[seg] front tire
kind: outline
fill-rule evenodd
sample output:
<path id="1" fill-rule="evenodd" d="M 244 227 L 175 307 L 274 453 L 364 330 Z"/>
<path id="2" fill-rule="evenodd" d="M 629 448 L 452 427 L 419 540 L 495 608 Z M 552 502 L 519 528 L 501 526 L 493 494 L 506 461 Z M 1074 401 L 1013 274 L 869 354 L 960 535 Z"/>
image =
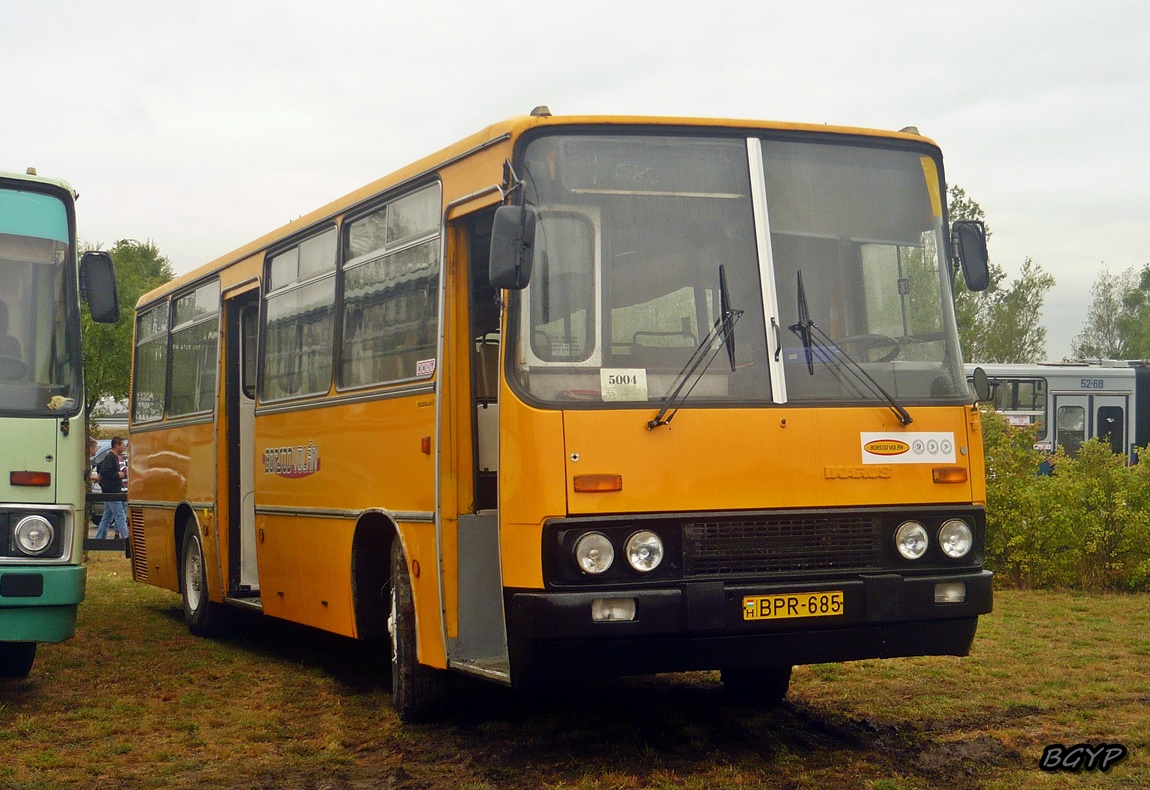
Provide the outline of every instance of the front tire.
<path id="1" fill-rule="evenodd" d="M 185 621 L 190 632 L 194 635 L 202 637 L 216 636 L 223 630 L 226 614 L 223 605 L 210 601 L 201 535 L 198 526 L 192 523 L 185 534 L 181 556 L 181 590 Z"/>
<path id="2" fill-rule="evenodd" d="M 392 541 L 391 556 L 392 583 L 391 588 L 391 608 L 388 623 L 391 645 L 391 659 L 393 704 L 401 720 L 408 723 L 434 720 L 442 715 L 447 699 L 447 672 L 418 663 L 414 601 L 408 563 L 398 536 Z"/>
<path id="3" fill-rule="evenodd" d="M 7 678 L 22 678 L 27 677 L 31 670 L 36 655 L 37 643 L 33 642 L 1 642 L 0 647 L 0 677 Z"/>

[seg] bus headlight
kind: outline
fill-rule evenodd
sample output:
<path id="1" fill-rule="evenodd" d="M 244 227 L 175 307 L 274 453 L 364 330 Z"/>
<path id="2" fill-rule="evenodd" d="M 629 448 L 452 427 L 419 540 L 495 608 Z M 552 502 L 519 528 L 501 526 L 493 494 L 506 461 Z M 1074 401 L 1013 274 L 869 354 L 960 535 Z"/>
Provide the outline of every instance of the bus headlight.
<path id="1" fill-rule="evenodd" d="M 973 537 L 970 527 L 965 521 L 958 519 L 950 519 L 943 523 L 939 531 L 939 541 L 942 551 L 949 557 L 956 559 L 962 558 L 969 553 L 973 544 Z"/>
<path id="2" fill-rule="evenodd" d="M 34 556 L 44 553 L 53 543 L 55 536 L 55 530 L 51 523 L 43 517 L 38 515 L 31 515 L 20 520 L 14 530 L 14 535 L 17 545 L 23 553 Z"/>
<path id="3" fill-rule="evenodd" d="M 612 565 L 614 558 L 614 550 L 612 544 L 606 536 L 597 532 L 591 532 L 580 537 L 576 543 L 574 551 L 576 561 L 579 567 L 584 573 L 596 575 L 607 571 Z"/>
<path id="4" fill-rule="evenodd" d="M 648 530 L 642 530 L 631 535 L 626 544 L 626 556 L 631 567 L 640 572 L 650 572 L 660 565 L 664 553 L 663 543 L 657 534 Z"/>
<path id="5" fill-rule="evenodd" d="M 895 533 L 896 548 L 901 556 L 909 560 L 915 560 L 923 556 L 927 549 L 929 541 L 926 529 L 922 524 L 916 521 L 907 521 L 900 525 Z"/>

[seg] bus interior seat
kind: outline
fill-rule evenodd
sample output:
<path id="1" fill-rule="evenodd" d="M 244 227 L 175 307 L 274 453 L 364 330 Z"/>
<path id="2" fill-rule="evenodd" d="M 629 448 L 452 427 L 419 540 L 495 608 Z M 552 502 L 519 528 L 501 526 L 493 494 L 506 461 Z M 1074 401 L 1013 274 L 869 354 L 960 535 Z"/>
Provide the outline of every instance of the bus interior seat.
<path id="1" fill-rule="evenodd" d="M 12 357 L 22 360 L 22 350 L 20 342 L 17 338 L 8 333 L 9 327 L 9 316 L 7 304 L 0 299 L 0 356 Z"/>

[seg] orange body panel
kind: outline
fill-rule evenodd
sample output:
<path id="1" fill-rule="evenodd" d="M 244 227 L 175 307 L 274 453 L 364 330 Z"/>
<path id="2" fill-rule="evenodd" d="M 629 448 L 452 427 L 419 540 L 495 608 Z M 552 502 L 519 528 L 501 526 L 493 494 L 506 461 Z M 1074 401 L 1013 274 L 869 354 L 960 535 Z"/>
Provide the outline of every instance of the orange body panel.
<path id="1" fill-rule="evenodd" d="M 934 484 L 929 463 L 863 464 L 860 432 L 880 432 L 895 439 L 919 432 L 943 432 L 955 434 L 958 464 L 966 467 L 968 454 L 965 413 L 953 408 L 914 408 L 914 423 L 903 428 L 887 408 L 718 410 L 714 409 L 683 410 L 670 425 L 650 430 L 645 425 L 652 411 L 569 411 L 564 414 L 569 512 L 573 515 L 662 511 L 689 511 L 971 502 L 970 484 Z M 609 493 L 575 493 L 571 480 L 578 474 L 622 474 L 623 490 Z"/>

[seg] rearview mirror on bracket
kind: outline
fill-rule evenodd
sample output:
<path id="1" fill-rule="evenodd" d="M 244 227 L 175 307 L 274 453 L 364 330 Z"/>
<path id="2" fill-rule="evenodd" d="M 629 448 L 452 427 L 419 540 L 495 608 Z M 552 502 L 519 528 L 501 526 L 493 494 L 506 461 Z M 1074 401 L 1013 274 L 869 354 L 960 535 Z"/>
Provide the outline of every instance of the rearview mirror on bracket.
<path id="1" fill-rule="evenodd" d="M 985 225 L 980 221 L 956 221 L 951 226 L 952 242 L 968 289 L 977 292 L 984 291 L 989 285 L 989 269 Z"/>
<path id="2" fill-rule="evenodd" d="M 521 290 L 527 286 L 530 280 L 534 255 L 535 230 L 539 212 L 532 206 L 502 206 L 496 212 L 492 230 L 489 265 L 489 278 L 492 285 L 499 289 Z"/>
<path id="3" fill-rule="evenodd" d="M 80 267 L 80 278 L 81 290 L 88 303 L 93 320 L 99 323 L 115 323 L 119 316 L 118 299 L 112 258 L 107 251 L 88 251 L 82 256 Z"/>

